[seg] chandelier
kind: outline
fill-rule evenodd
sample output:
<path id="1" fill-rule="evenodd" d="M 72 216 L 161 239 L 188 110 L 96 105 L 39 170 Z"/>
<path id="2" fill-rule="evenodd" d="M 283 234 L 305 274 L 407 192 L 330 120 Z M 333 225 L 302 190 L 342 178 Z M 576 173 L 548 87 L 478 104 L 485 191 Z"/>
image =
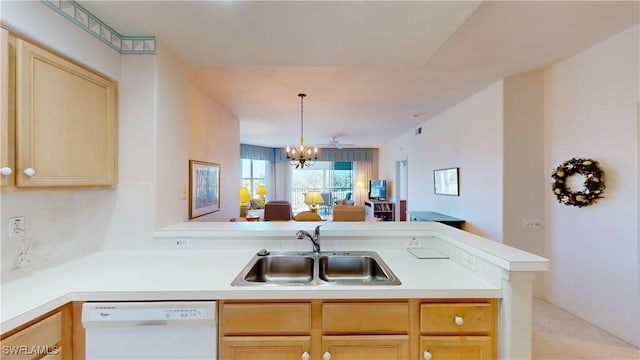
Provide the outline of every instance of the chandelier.
<path id="1" fill-rule="evenodd" d="M 301 105 L 301 130 L 300 145 L 295 147 L 286 147 L 287 158 L 290 162 L 291 165 L 295 165 L 296 169 L 314 165 L 318 157 L 318 151 L 317 147 L 312 150 L 311 148 L 304 144 L 303 100 L 306 95 L 302 93 L 297 95 L 300 97 Z"/>

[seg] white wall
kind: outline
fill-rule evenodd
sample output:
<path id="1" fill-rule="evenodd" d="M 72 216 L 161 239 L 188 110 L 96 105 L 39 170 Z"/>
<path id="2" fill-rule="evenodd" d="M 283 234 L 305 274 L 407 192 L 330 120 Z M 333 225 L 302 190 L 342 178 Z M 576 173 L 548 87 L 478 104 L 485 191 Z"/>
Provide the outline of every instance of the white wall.
<path id="1" fill-rule="evenodd" d="M 192 84 L 189 88 L 189 159 L 217 163 L 221 165 L 220 204 L 220 211 L 197 218 L 194 221 L 227 221 L 231 218 L 239 216 L 239 202 L 238 191 L 241 180 L 240 160 L 239 124 L 238 119 L 209 98 Z"/>
<path id="2" fill-rule="evenodd" d="M 149 244 L 155 216 L 152 205 L 154 180 L 154 148 L 156 69 L 156 56 L 122 56 L 122 78 L 119 84 L 118 123 L 119 134 L 118 143 L 118 185 L 116 190 L 76 190 L 76 237 L 81 241 L 94 238 L 99 239 L 99 249 L 115 249 L 119 248 L 140 249 Z"/>
<path id="3" fill-rule="evenodd" d="M 157 228 L 188 220 L 188 200 L 183 198 L 183 189 L 188 186 L 188 146 L 189 137 L 188 100 L 189 83 L 187 67 L 166 47 L 159 41 L 157 56 L 158 62 L 156 105 L 157 126 L 155 135 L 156 143 L 156 168 L 157 199 L 155 208 L 157 212 Z"/>
<path id="4" fill-rule="evenodd" d="M 539 255 L 544 255 L 545 236 L 543 223 L 541 228 L 523 228 L 523 221 L 542 221 L 545 217 L 545 200 L 547 195 L 548 172 L 544 162 L 544 69 L 539 69 L 504 79 L 504 142 L 503 157 L 504 161 L 503 194 L 503 231 L 504 243 Z M 542 297 L 544 290 L 542 277 L 537 277 L 534 287 L 534 294 Z"/>
<path id="5" fill-rule="evenodd" d="M 1 218 L 3 230 L 7 228 L 8 218 L 12 216 L 25 216 L 27 233 L 31 243 L 32 261 L 41 262 L 45 257 L 54 258 L 73 256 L 79 253 L 93 250 L 102 246 L 107 232 L 95 232 L 94 236 L 81 238 L 77 236 L 89 228 L 98 229 L 106 229 L 110 218 L 115 195 L 115 191 L 90 190 L 79 196 L 77 191 L 32 191 L 9 193 L 3 192 Z M 86 65 L 116 80 L 121 80 L 121 56 L 41 3 L 36 1 L 25 2 L 3 1 L 0 4 L 0 18 L 3 25 L 46 47 Z M 0 270 L 5 271 L 14 266 L 21 244 L 16 240 L 6 238 L 6 231 L 1 231 L 0 236 L 2 263 Z"/>
<path id="6" fill-rule="evenodd" d="M 40 44 L 119 81 L 119 181 L 116 189 L 95 190 L 18 192 L 10 194 L 2 194 L 2 229 L 6 228 L 9 216 L 25 215 L 35 260 L 41 260 L 47 254 L 51 257 L 72 257 L 79 253 L 102 249 L 138 249 L 152 246 L 152 232 L 154 228 L 188 220 L 188 200 L 183 197 L 184 189 L 188 189 L 188 159 L 193 158 L 222 163 L 222 211 L 200 219 L 226 221 L 238 213 L 237 190 L 231 191 L 240 183 L 239 156 L 239 126 L 237 120 L 200 94 L 190 90 L 187 68 L 176 55 L 159 41 L 156 55 L 122 56 L 38 1 L 22 2 L 2 1 L 0 5 L 2 24 Z M 6 240 L 2 231 L 2 272 L 12 267 L 20 247 L 20 242 Z M 189 148 L 190 112 L 196 116 L 196 122 L 205 131 L 192 136 L 194 143 Z M 191 111 L 188 98 L 191 92 L 197 97 L 196 103 L 207 103 L 204 107 Z"/>
<path id="7" fill-rule="evenodd" d="M 637 105 L 639 97 L 638 25 L 637 25 L 546 69 L 545 74 L 545 166 L 548 170 L 547 174 L 559 164 L 573 157 L 588 157 L 597 160 L 606 173 L 606 185 L 605 198 L 595 205 L 584 208 L 570 207 L 557 203 L 548 184 L 546 201 L 547 215 L 547 255 L 552 264 L 547 283 L 547 297 L 550 301 L 636 345 L 640 345 L 639 284 L 640 280 L 638 254 L 638 122 Z"/>
<path id="8" fill-rule="evenodd" d="M 120 80 L 120 69 L 121 65 L 120 54 L 90 35 L 84 30 L 74 25 L 39 1 L 12 1 L 2 0 L 0 4 L 0 18 L 3 25 L 40 44 L 72 59 L 116 80 Z"/>
<path id="9" fill-rule="evenodd" d="M 503 146 L 503 82 L 499 81 L 444 112 L 422 123 L 422 135 L 415 135 L 413 129 L 385 144 L 380 150 L 379 178 L 395 180 L 395 162 L 407 158 L 408 176 L 407 209 L 415 211 L 435 211 L 466 220 L 465 230 L 502 242 L 502 202 L 503 164 L 502 160 Z M 434 195 L 433 169 L 460 167 L 460 196 Z"/>

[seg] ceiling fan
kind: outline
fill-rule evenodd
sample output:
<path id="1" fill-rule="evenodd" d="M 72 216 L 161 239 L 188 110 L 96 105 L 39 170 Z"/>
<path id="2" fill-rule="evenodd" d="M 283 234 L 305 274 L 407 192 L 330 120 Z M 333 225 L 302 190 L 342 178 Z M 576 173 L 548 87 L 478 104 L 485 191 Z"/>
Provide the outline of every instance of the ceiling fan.
<path id="1" fill-rule="evenodd" d="M 341 143 L 337 138 L 337 136 L 333 136 L 327 144 L 318 144 L 318 146 L 323 147 L 327 147 L 332 148 L 341 149 L 345 147 L 350 147 L 357 146 L 354 144 L 349 144 Z"/>

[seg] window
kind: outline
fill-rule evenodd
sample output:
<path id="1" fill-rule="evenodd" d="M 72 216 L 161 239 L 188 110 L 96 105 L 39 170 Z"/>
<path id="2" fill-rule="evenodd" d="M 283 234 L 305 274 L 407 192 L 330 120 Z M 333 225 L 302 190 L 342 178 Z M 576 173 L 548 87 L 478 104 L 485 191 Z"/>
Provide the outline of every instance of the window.
<path id="1" fill-rule="evenodd" d="M 318 206 L 318 211 L 321 216 L 329 215 L 331 211 L 331 207 L 336 200 L 342 200 L 353 195 L 353 171 L 351 162 L 342 162 L 318 161 L 314 166 L 300 170 L 294 170 L 292 174 L 292 206 L 295 212 L 307 210 L 309 206 L 303 202 L 307 191 L 319 191 L 323 196 L 324 204 Z"/>
<path id="2" fill-rule="evenodd" d="M 241 159 L 242 173 L 242 186 L 246 186 L 249 190 L 253 199 L 258 197 L 257 190 L 258 186 L 262 184 L 266 185 L 266 173 L 268 161 L 260 160 L 245 159 Z"/>

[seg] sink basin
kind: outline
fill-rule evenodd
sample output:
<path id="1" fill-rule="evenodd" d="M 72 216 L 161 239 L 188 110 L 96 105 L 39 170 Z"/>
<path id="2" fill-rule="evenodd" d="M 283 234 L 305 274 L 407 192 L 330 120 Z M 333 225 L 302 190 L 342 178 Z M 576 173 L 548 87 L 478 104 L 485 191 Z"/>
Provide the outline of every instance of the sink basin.
<path id="1" fill-rule="evenodd" d="M 379 257 L 368 254 L 352 254 L 354 253 L 340 254 L 339 253 L 332 255 L 324 255 L 319 258 L 319 278 L 327 282 L 344 283 L 364 283 L 379 284 L 383 283 L 388 284 L 395 284 L 396 279 Z"/>
<path id="2" fill-rule="evenodd" d="M 234 280 L 232 286 L 298 285 L 397 285 L 402 284 L 375 251 L 346 251 L 344 252 L 324 252 L 319 255 L 308 252 L 283 252 L 256 254 Z"/>
<path id="3" fill-rule="evenodd" d="M 280 254 L 276 255 L 258 256 L 254 261 L 252 266 L 248 267 L 246 274 L 242 277 L 244 281 L 251 283 L 270 283 L 274 284 L 281 283 L 307 283 L 313 280 L 314 274 L 314 258 L 309 256 L 299 255 Z"/>

